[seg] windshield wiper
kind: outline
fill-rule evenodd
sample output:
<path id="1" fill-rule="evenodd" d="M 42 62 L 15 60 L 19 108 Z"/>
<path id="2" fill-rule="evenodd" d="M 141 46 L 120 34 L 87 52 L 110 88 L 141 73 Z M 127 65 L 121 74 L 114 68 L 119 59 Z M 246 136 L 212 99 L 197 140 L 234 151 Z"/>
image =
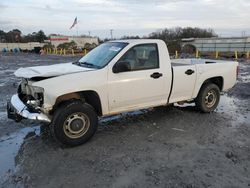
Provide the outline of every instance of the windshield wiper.
<path id="1" fill-rule="evenodd" d="M 72 64 L 80 65 L 80 63 L 77 59 L 77 61 L 72 62 Z"/>
<path id="2" fill-rule="evenodd" d="M 83 65 L 90 67 L 100 68 L 101 66 L 96 65 L 91 63 L 85 62 L 76 61 L 72 63 L 80 66 Z"/>
<path id="3" fill-rule="evenodd" d="M 79 62 L 80 65 L 84 65 L 97 68 L 100 68 L 100 66 L 90 63 L 86 62 Z"/>

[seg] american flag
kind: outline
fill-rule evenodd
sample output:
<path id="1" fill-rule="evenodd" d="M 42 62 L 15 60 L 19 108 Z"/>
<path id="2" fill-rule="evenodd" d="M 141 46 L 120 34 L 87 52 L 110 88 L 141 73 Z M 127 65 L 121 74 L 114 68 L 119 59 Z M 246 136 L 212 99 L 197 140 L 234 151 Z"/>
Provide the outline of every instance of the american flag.
<path id="1" fill-rule="evenodd" d="M 69 28 L 72 29 L 77 23 L 77 16 L 74 20 L 74 21 L 71 27 Z"/>

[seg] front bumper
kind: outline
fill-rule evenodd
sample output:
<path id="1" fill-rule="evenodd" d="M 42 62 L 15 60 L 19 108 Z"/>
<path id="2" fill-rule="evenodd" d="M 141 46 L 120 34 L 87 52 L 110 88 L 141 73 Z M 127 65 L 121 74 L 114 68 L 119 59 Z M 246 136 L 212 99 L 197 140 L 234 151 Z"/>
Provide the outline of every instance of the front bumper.
<path id="1" fill-rule="evenodd" d="M 19 121 L 24 118 L 34 120 L 42 121 L 50 123 L 51 121 L 49 117 L 43 113 L 42 112 L 38 113 L 34 113 L 30 112 L 28 108 L 21 100 L 17 94 L 14 94 L 9 102 L 7 102 L 7 110 L 8 118 L 13 119 L 16 121 Z"/>

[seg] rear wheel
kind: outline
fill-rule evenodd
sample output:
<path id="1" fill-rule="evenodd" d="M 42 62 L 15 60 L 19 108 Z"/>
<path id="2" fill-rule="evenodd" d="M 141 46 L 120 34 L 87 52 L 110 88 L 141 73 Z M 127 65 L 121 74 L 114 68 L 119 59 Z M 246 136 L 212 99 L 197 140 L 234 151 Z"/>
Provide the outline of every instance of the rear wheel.
<path id="1" fill-rule="evenodd" d="M 199 109 L 201 111 L 205 113 L 207 113 L 215 110 L 218 105 L 220 98 L 220 90 L 218 86 L 212 83 L 208 83 L 203 85 L 196 99 L 195 100 L 196 105 Z"/>
<path id="2" fill-rule="evenodd" d="M 76 146 L 82 144 L 86 142 L 93 136 L 97 129 L 98 121 L 97 115 L 93 108 L 88 104 L 75 100 L 77 101 L 68 102 L 60 106 L 56 111 L 54 115 L 53 120 L 51 124 L 51 130 L 52 134 L 56 140 L 65 145 Z"/>

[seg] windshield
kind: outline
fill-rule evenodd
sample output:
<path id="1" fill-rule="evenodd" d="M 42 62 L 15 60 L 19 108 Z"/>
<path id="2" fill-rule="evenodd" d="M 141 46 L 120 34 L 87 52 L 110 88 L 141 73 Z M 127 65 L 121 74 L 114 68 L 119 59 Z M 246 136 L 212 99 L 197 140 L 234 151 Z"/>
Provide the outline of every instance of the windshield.
<path id="1" fill-rule="evenodd" d="M 80 65 L 91 65 L 94 67 L 100 68 L 105 66 L 127 45 L 127 43 L 117 42 L 108 42 L 103 44 L 102 44 L 92 50 L 87 54 L 79 60 Z"/>

